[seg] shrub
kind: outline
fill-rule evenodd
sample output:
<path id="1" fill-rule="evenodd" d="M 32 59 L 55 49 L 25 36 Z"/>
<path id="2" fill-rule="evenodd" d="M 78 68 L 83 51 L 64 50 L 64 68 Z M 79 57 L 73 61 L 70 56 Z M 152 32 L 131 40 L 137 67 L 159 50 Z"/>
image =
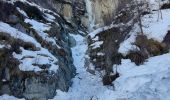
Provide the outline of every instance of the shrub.
<path id="1" fill-rule="evenodd" d="M 114 74 L 116 75 L 105 75 L 104 74 L 103 79 L 102 82 L 103 80 L 103 85 L 112 85 L 113 80 L 114 81 L 120 76 L 119 73 Z"/>
<path id="2" fill-rule="evenodd" d="M 170 3 L 166 3 L 162 5 L 161 8 L 162 9 L 169 9 L 170 7 Z"/>
<path id="3" fill-rule="evenodd" d="M 126 57 L 126 59 L 129 59 L 137 65 L 143 64 L 143 63 L 145 60 L 146 59 L 149 57 L 145 56 L 144 55 L 141 51 L 130 51 L 130 52 Z"/>
<path id="4" fill-rule="evenodd" d="M 141 50 L 141 52 L 145 52 L 145 49 L 149 54 L 149 56 L 155 56 L 163 54 L 168 52 L 169 51 L 168 48 L 169 47 L 167 47 L 161 43 L 157 41 L 156 41 L 153 39 L 147 39 L 147 37 L 145 36 L 138 36 L 136 39 L 135 45 L 139 47 Z"/>
<path id="5" fill-rule="evenodd" d="M 155 39 L 147 39 L 147 37 L 142 35 L 138 35 L 136 39 L 136 42 L 133 44 L 140 48 L 140 50 L 131 50 L 127 56 L 124 58 L 128 59 L 131 59 L 132 62 L 135 62 L 136 65 L 144 64 L 143 63 L 145 60 L 146 59 L 150 56 L 155 56 L 163 54 L 168 52 L 169 50 L 169 48 L 162 43 L 159 42 L 154 40 Z"/>

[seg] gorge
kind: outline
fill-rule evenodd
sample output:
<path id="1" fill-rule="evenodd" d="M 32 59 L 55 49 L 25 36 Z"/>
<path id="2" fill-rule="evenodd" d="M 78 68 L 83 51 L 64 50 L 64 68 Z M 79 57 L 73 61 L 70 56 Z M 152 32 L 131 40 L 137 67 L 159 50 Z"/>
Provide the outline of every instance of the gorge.
<path id="1" fill-rule="evenodd" d="M 170 18 L 169 0 L 165 0 L 158 2 L 154 0 L 0 0 L 0 100 L 83 100 L 169 100 L 170 89 L 169 84 L 170 73 L 169 44 Z"/>

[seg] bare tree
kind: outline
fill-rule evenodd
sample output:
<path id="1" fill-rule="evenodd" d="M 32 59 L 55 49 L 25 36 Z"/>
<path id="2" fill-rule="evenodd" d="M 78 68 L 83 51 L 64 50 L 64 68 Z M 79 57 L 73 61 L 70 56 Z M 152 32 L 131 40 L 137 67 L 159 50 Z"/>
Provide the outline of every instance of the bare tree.
<path id="1" fill-rule="evenodd" d="M 161 2 L 162 1 L 158 0 L 159 9 L 158 10 L 158 17 L 157 21 L 159 21 L 160 18 L 163 19 L 162 15 L 161 6 Z"/>
<path id="2" fill-rule="evenodd" d="M 142 26 L 142 21 L 141 17 L 142 13 L 140 9 L 140 3 L 139 5 L 138 0 L 135 0 L 136 5 L 137 9 L 137 15 L 138 13 L 137 17 L 138 16 L 137 20 L 138 20 L 141 33 L 141 35 L 144 35 L 143 28 L 142 29 L 143 24 Z"/>

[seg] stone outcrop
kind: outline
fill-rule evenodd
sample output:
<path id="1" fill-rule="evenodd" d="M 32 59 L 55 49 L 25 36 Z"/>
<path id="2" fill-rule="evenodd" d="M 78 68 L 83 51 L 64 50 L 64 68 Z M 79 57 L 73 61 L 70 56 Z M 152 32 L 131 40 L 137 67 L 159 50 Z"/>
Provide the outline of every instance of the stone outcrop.
<path id="1" fill-rule="evenodd" d="M 34 2 L 39 5 L 44 7 L 45 8 L 50 9 L 62 15 L 66 20 L 70 22 L 79 29 L 87 29 L 90 31 L 103 26 L 111 24 L 114 18 L 116 13 L 119 9 L 117 8 L 121 8 L 130 1 L 126 0 L 47 0 L 49 1 L 43 0 L 29 0 L 30 2 Z"/>
<path id="2" fill-rule="evenodd" d="M 88 7 L 87 11 L 89 15 L 88 14 L 89 18 L 89 24 L 91 25 L 90 28 L 94 29 L 102 26 L 111 24 L 113 19 L 115 15 L 115 13 L 118 7 L 119 0 L 86 0 L 86 5 L 87 3 Z"/>
<path id="3" fill-rule="evenodd" d="M 135 17 L 133 11 L 133 5 L 123 9 L 125 10 L 120 10 L 120 11 L 115 13 L 120 16 L 114 16 L 113 19 L 114 19 L 112 23 L 116 25 L 111 26 L 111 28 L 107 29 L 102 29 L 104 30 L 100 32 L 93 37 L 89 36 L 89 53 L 91 61 L 95 66 L 97 68 L 99 68 L 103 70 L 106 70 L 107 74 L 108 74 L 113 71 L 112 68 L 113 64 L 119 64 L 121 63 L 122 55 L 118 53 L 118 49 L 121 42 L 124 41 L 134 24 L 136 18 Z M 99 47 L 95 48 L 94 49 L 94 44 L 98 44 L 96 43 L 100 41 L 102 41 L 102 43 Z M 122 8 L 120 7 L 124 6 L 125 8 L 126 4 L 125 2 L 125 4 L 118 7 L 117 10 Z M 119 23 L 124 23 L 121 25 L 117 24 Z M 130 22 L 132 22 L 131 24 L 127 24 Z M 115 11 L 114 9 L 113 11 Z M 133 22 L 132 20 L 133 18 Z"/>
<path id="4" fill-rule="evenodd" d="M 26 34 L 30 37 L 34 38 L 40 45 L 40 47 L 36 47 L 36 45 L 30 42 L 26 42 L 21 39 L 15 39 L 18 37 L 13 37 L 4 32 L 0 32 L 0 44 L 7 45 L 0 49 L 0 95 L 4 94 L 8 94 L 13 95 L 19 98 L 25 98 L 29 100 L 46 100 L 54 97 L 56 93 L 56 89 L 59 89 L 63 91 L 68 91 L 68 90 L 72 83 L 71 79 L 75 76 L 76 70 L 74 66 L 71 51 L 71 46 L 75 46 L 75 40 L 69 36 L 68 32 L 73 32 L 72 28 L 62 16 L 58 16 L 52 12 L 44 12 L 39 8 L 37 6 L 33 6 L 28 3 L 19 1 L 12 3 L 8 3 L 0 0 L 0 21 L 8 24 L 12 27 L 18 30 L 18 32 L 24 32 L 21 34 Z M 51 64 L 49 63 L 43 64 L 33 63 L 32 65 L 40 68 L 42 71 L 24 71 L 20 69 L 20 65 L 23 59 L 35 59 L 33 55 L 29 54 L 20 59 L 14 57 L 13 54 L 18 54 L 22 55 L 23 49 L 33 53 L 40 52 L 40 50 L 45 49 L 49 51 L 52 55 L 44 54 L 36 54 L 49 59 L 51 55 L 58 60 L 58 62 L 54 63 L 54 66 L 60 66 L 56 71 L 50 70 Z M 47 38 L 55 39 L 56 44 L 52 44 L 52 43 L 46 40 L 29 24 L 24 21 L 27 18 L 32 19 L 39 22 L 46 24 L 47 23 L 51 25 L 49 30 L 45 32 L 49 37 Z M 55 18 L 55 22 L 51 22 L 45 18 L 45 13 L 52 14 Z M 21 14 L 18 9 L 22 9 L 28 16 L 24 16 L 22 12 Z M 46 0 L 38 3 L 44 4 Z M 52 5 L 49 9 L 55 9 Z M 51 5 L 43 4 L 48 7 Z M 64 2 L 67 3 L 68 1 Z M 22 62 L 25 63 L 27 62 Z"/>
<path id="5" fill-rule="evenodd" d="M 58 13 L 60 15 L 65 19 L 66 19 L 67 22 L 73 25 L 76 30 L 81 30 L 85 31 L 87 26 L 86 21 L 87 23 L 87 16 L 85 15 L 86 11 L 86 5 L 84 0 L 29 0 L 27 1 L 33 2 L 47 9 L 49 9 L 53 11 Z"/>

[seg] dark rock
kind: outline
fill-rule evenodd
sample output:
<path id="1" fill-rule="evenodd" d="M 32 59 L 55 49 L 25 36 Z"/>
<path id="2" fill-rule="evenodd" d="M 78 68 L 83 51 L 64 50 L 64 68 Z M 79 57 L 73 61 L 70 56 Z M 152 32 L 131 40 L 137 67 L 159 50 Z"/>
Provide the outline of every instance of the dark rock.
<path id="1" fill-rule="evenodd" d="M 69 36 L 69 46 L 71 47 L 75 47 L 76 45 L 76 40 L 73 38 L 75 37 Z"/>
<path id="2" fill-rule="evenodd" d="M 46 21 L 44 17 L 45 16 L 37 7 L 28 5 L 27 3 L 24 3 L 20 1 L 18 1 L 14 3 L 15 6 L 20 8 L 21 9 L 25 11 L 29 18 L 34 19 Z"/>
<path id="3" fill-rule="evenodd" d="M 164 44 L 165 42 L 166 46 L 168 46 L 170 49 L 170 32 L 169 30 L 163 41 Z"/>
<path id="4" fill-rule="evenodd" d="M 50 77 L 34 77 L 25 79 L 25 84 L 24 82 L 25 90 L 23 91 L 23 93 L 24 91 L 23 96 L 26 98 L 30 100 L 33 99 L 38 100 L 44 98 L 44 100 L 51 99 L 53 98 L 51 97 L 54 97 L 56 93 L 56 86 L 57 80 L 52 77 L 48 75 Z"/>
<path id="5" fill-rule="evenodd" d="M 9 24 L 10 23 L 14 23 L 14 24 L 18 22 L 19 22 L 19 18 L 15 15 L 10 15 L 8 19 Z"/>
<path id="6" fill-rule="evenodd" d="M 112 85 L 113 80 L 114 81 L 120 76 L 119 73 L 114 74 L 116 75 L 107 75 L 103 76 L 103 80 L 101 81 L 103 81 L 103 85 Z"/>
<path id="7" fill-rule="evenodd" d="M 170 3 L 166 3 L 162 5 L 161 8 L 162 9 L 169 9 L 170 7 Z"/>

